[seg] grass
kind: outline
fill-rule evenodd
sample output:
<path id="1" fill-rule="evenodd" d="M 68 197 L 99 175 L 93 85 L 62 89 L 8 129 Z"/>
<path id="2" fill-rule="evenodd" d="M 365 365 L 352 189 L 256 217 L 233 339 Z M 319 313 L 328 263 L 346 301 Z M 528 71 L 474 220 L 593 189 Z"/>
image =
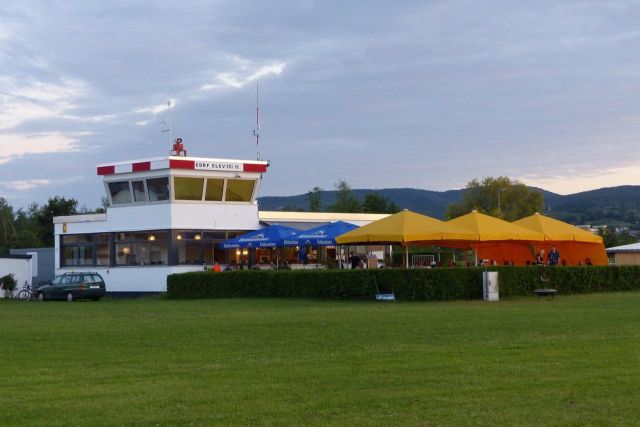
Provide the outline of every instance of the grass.
<path id="1" fill-rule="evenodd" d="M 488 304 L 480 301 L 424 303 L 341 302 L 306 300 L 202 300 L 170 301 L 157 298 L 73 303 L 0 301 L 0 425 L 181 425 L 185 424 L 280 425 L 612 425 L 636 424 L 640 403 L 640 292 L 559 297 L 554 300 L 521 299 Z"/>

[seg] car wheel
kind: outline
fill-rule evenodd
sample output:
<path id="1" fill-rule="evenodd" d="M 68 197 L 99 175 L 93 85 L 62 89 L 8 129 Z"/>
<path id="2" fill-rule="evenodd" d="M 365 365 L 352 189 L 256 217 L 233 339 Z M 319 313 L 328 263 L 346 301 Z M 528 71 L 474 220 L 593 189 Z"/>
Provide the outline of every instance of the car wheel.
<path id="1" fill-rule="evenodd" d="M 68 302 L 72 302 L 74 299 L 73 294 L 70 292 L 69 292 L 66 297 L 66 299 Z"/>
<path id="2" fill-rule="evenodd" d="M 46 298 L 45 299 L 45 295 L 44 292 L 39 292 L 38 295 L 38 299 L 40 302 L 44 302 Z"/>

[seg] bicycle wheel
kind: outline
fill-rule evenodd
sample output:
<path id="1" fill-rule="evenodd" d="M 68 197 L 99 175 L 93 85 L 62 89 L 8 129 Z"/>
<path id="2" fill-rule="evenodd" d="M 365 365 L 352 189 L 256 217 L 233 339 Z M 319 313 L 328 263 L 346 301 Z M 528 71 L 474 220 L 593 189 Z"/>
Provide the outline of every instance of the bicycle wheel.
<path id="1" fill-rule="evenodd" d="M 29 290 L 23 289 L 18 292 L 17 298 L 20 299 L 29 300 L 31 297 L 31 293 Z"/>

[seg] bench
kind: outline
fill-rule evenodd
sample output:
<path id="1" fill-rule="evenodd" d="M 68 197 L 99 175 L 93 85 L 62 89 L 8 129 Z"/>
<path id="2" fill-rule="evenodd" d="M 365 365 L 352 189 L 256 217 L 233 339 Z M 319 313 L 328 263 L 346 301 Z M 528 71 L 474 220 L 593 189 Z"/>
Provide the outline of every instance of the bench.
<path id="1" fill-rule="evenodd" d="M 557 294 L 557 290 L 556 289 L 546 288 L 541 288 L 539 289 L 535 289 L 533 292 L 539 297 L 543 297 L 550 296 L 553 298 Z"/>

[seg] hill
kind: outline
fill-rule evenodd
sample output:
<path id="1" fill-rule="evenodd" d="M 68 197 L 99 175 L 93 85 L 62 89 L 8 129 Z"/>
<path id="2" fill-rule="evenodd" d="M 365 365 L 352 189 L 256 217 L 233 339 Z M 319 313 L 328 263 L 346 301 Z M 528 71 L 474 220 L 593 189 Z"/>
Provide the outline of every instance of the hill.
<path id="1" fill-rule="evenodd" d="M 545 214 L 573 224 L 614 225 L 621 225 L 636 229 L 640 227 L 640 186 L 620 186 L 588 191 L 567 195 L 561 195 L 538 188 L 531 188 L 544 194 Z M 443 219 L 448 205 L 461 200 L 463 190 L 434 191 L 418 189 L 400 188 L 396 189 L 354 189 L 352 193 L 362 201 L 367 193 L 376 192 L 394 202 L 398 207 L 415 211 L 437 218 Z M 267 196 L 258 198 L 261 210 L 307 210 L 308 204 L 305 194 L 289 196 Z M 337 191 L 323 191 L 321 195 L 323 209 L 335 202 Z"/>

